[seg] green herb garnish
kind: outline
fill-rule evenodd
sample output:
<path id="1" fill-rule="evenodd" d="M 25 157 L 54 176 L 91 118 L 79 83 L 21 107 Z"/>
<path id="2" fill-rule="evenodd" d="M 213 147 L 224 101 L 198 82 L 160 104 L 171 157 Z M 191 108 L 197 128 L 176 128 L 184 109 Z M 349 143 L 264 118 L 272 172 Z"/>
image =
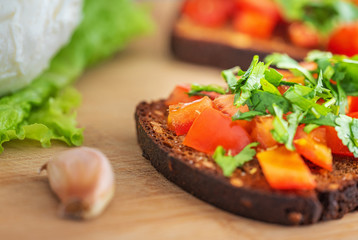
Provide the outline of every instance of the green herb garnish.
<path id="1" fill-rule="evenodd" d="M 207 85 L 193 84 L 191 85 L 191 89 L 188 93 L 189 96 L 202 96 L 207 94 L 203 93 L 204 92 L 215 92 L 221 94 L 225 94 L 226 92 L 226 90 L 221 86 L 213 84 Z"/>
<path id="2" fill-rule="evenodd" d="M 341 139 L 343 144 L 347 146 L 349 150 L 353 153 L 356 158 L 358 157 L 358 119 L 356 119 L 349 117 L 345 115 L 341 115 L 336 118 L 336 122 L 337 126 L 335 128 L 337 132 L 338 137 Z"/>
<path id="3" fill-rule="evenodd" d="M 220 166 L 223 171 L 224 176 L 229 177 L 230 177 L 235 170 L 236 168 L 241 167 L 247 162 L 252 160 L 253 158 L 256 154 L 256 150 L 251 148 L 258 146 L 258 142 L 254 142 L 247 145 L 240 153 L 235 156 L 228 155 L 224 155 L 227 154 L 222 146 L 218 146 L 213 156 L 213 158 L 218 165 Z"/>

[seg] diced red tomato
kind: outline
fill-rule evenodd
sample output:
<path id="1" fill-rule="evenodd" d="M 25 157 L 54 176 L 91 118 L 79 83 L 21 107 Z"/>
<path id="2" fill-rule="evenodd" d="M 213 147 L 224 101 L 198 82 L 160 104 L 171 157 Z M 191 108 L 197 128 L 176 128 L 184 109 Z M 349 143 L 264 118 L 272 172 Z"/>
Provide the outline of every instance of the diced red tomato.
<path id="1" fill-rule="evenodd" d="M 317 30 L 302 23 L 298 22 L 291 23 L 288 29 L 289 36 L 292 43 L 297 46 L 305 48 L 313 48 L 318 46 L 320 42 L 319 34 L 318 34 Z"/>
<path id="2" fill-rule="evenodd" d="M 277 88 L 281 95 L 283 95 L 289 88 L 289 86 L 281 85 L 277 87 Z"/>
<path id="3" fill-rule="evenodd" d="M 338 136 L 336 131 L 334 127 L 329 126 L 325 126 L 326 130 L 327 140 L 327 145 L 331 150 L 332 153 L 335 154 L 353 157 L 355 155 L 349 151 L 348 147 L 343 144 L 341 140 Z"/>
<path id="4" fill-rule="evenodd" d="M 233 0 L 187 0 L 183 6 L 183 13 L 189 17 L 192 20 L 198 24 L 209 27 L 219 27 L 225 24 L 231 16 L 233 8 Z"/>
<path id="5" fill-rule="evenodd" d="M 279 144 L 274 139 L 271 133 L 271 131 L 274 127 L 273 126 L 274 117 L 270 116 L 258 116 L 254 118 L 253 123 L 253 129 L 251 133 L 251 136 L 252 140 L 260 143 L 259 147 L 263 149 L 271 148 L 272 147 Z"/>
<path id="6" fill-rule="evenodd" d="M 242 105 L 244 106 L 237 107 L 234 105 L 234 101 L 235 95 L 233 94 L 229 94 L 227 95 L 222 95 L 214 99 L 213 104 L 214 102 L 214 107 L 224 113 L 227 114 L 232 117 L 232 116 L 240 110 L 240 112 L 244 113 L 249 111 L 249 109 L 247 105 Z"/>
<path id="7" fill-rule="evenodd" d="M 275 22 L 282 19 L 282 18 L 281 14 L 277 5 L 274 1 L 270 0 L 262 0 L 258 1 L 248 0 L 235 0 L 236 6 L 237 11 L 251 11 L 260 13 L 263 15 L 269 16 Z"/>
<path id="8" fill-rule="evenodd" d="M 309 190 L 314 189 L 316 185 L 313 177 L 309 169 L 304 162 L 300 156 L 297 152 L 289 151 L 283 146 L 277 148 L 257 153 L 257 157 L 266 179 L 271 187 L 275 189 L 280 189 L 284 190 L 291 189 L 296 189 Z"/>
<path id="9" fill-rule="evenodd" d="M 332 154 L 330 149 L 324 144 L 326 141 L 326 128 L 322 127 L 315 129 L 308 134 L 304 130 L 304 126 L 302 125 L 297 128 L 297 131 L 295 137 L 294 143 L 297 153 L 301 154 L 301 155 L 315 164 L 327 170 L 332 171 Z"/>
<path id="10" fill-rule="evenodd" d="M 274 29 L 281 17 L 280 13 L 277 6 L 273 1 L 269 0 L 251 1 L 253 0 L 236 0 L 236 13 L 233 20 L 233 26 L 236 31 L 244 33 L 254 37 L 266 39 L 270 38 Z"/>
<path id="11" fill-rule="evenodd" d="M 350 96 L 348 96 L 348 109 L 349 109 L 348 111 L 349 113 L 358 112 L 358 97 Z"/>
<path id="12" fill-rule="evenodd" d="M 355 23 L 350 23 L 339 26 L 336 30 L 332 33 L 328 42 L 328 50 L 335 54 L 341 54 L 349 56 L 352 56 L 358 54 L 358 22 L 353 22 Z"/>
<path id="13" fill-rule="evenodd" d="M 212 108 L 212 101 L 206 96 L 198 100 L 188 103 L 180 103 L 176 105 L 169 105 L 168 126 L 169 129 L 175 131 L 177 135 L 182 135 L 186 134 L 189 130 L 194 121 L 200 114 L 202 112 L 207 108 Z"/>
<path id="14" fill-rule="evenodd" d="M 356 112 L 351 112 L 346 115 L 353 118 L 356 118 L 357 120 L 358 116 L 358 111 Z"/>
<path id="15" fill-rule="evenodd" d="M 213 108 L 206 108 L 196 119 L 189 130 L 183 142 L 184 145 L 191 147 L 199 151 L 204 152 L 208 154 L 213 154 L 216 149 L 219 145 L 223 147 L 226 151 L 231 151 L 231 154 L 235 155 L 239 153 L 242 149 L 250 143 L 250 138 L 248 134 L 245 129 L 238 125 L 233 123 L 230 117 Z"/>
<path id="16" fill-rule="evenodd" d="M 190 91 L 191 87 L 191 85 L 189 84 L 178 84 L 171 93 L 170 95 L 165 102 L 166 106 L 173 105 L 180 103 L 186 103 L 194 101 L 202 98 L 202 96 L 193 96 L 189 97 L 188 92 Z M 221 95 L 221 94 L 214 92 L 205 92 L 204 90 L 203 94 L 207 95 L 210 99 L 214 99 L 219 96 Z"/>
<path id="17" fill-rule="evenodd" d="M 309 136 L 315 141 L 322 144 L 327 145 L 327 140 L 326 129 L 322 126 L 312 130 L 309 134 Z M 301 133 L 306 134 L 303 130 L 304 130 L 303 126 L 301 127 L 300 125 L 299 129 Z"/>
<path id="18" fill-rule="evenodd" d="M 333 154 L 335 154 L 347 156 L 354 157 L 353 153 L 350 152 L 348 148 L 348 147 L 343 144 L 341 139 L 338 136 L 336 131 L 334 127 L 329 126 L 325 126 L 326 130 L 326 133 L 327 145 L 331 150 Z M 355 113 L 348 113 L 347 115 L 353 118 L 358 118 L 358 112 L 353 112 Z"/>
<path id="19" fill-rule="evenodd" d="M 233 22 L 233 26 L 236 31 L 250 35 L 252 37 L 267 39 L 271 37 L 273 31 L 276 24 L 276 22 L 271 16 L 265 15 L 259 12 L 246 10 L 248 11 L 241 11 L 237 13 L 234 17 Z"/>
<path id="20" fill-rule="evenodd" d="M 201 98 L 200 96 L 193 96 L 189 97 L 187 93 L 189 92 L 191 87 L 190 86 L 189 84 L 178 84 L 171 93 L 170 95 L 165 102 L 165 103 L 167 106 L 176 104 L 180 103 L 184 103 L 191 102 L 197 100 Z"/>

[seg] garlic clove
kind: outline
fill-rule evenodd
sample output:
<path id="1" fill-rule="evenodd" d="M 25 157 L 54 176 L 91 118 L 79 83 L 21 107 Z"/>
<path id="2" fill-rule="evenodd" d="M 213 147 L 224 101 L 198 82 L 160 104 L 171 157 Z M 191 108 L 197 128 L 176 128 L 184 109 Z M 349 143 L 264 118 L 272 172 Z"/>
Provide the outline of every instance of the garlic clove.
<path id="1" fill-rule="evenodd" d="M 51 188 L 62 202 L 59 209 L 61 216 L 83 219 L 89 219 L 98 216 L 110 202 L 114 194 L 115 187 L 113 170 L 106 156 L 98 150 L 86 147 L 81 147 L 65 151 L 61 153 L 44 165 L 40 170 L 47 170 Z"/>

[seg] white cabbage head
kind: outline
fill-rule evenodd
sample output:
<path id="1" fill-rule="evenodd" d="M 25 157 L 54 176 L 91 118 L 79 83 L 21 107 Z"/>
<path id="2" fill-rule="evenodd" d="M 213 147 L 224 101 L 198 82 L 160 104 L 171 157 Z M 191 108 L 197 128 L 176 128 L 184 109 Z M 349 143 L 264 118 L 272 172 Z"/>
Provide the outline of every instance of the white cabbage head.
<path id="1" fill-rule="evenodd" d="M 26 86 L 47 68 L 51 60 L 61 47 L 65 45 L 70 39 L 73 32 L 81 20 L 82 12 L 82 0 L 0 0 L 0 96 L 16 91 Z"/>

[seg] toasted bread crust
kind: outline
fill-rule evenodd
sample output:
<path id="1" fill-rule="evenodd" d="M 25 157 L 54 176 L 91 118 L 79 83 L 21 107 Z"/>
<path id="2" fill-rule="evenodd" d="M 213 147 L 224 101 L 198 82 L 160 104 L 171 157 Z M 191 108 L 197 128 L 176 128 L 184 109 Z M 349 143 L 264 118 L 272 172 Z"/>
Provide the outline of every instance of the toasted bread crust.
<path id="1" fill-rule="evenodd" d="M 317 182 L 317 190 L 305 191 L 279 191 L 271 189 L 266 181 L 256 160 L 249 162 L 241 169 L 237 169 L 231 178 L 224 177 L 220 169 L 208 155 L 182 145 L 182 137 L 178 136 L 166 128 L 166 121 L 167 113 L 164 101 L 158 101 L 150 103 L 142 102 L 137 106 L 135 114 L 138 142 L 143 152 L 143 156 L 149 160 L 154 167 L 168 179 L 176 184 L 186 191 L 203 200 L 229 212 L 246 217 L 272 223 L 287 225 L 304 225 L 322 221 L 340 218 L 345 214 L 356 209 L 358 205 L 358 164 L 356 160 L 335 156 L 333 171 L 331 172 L 310 166 Z"/>

